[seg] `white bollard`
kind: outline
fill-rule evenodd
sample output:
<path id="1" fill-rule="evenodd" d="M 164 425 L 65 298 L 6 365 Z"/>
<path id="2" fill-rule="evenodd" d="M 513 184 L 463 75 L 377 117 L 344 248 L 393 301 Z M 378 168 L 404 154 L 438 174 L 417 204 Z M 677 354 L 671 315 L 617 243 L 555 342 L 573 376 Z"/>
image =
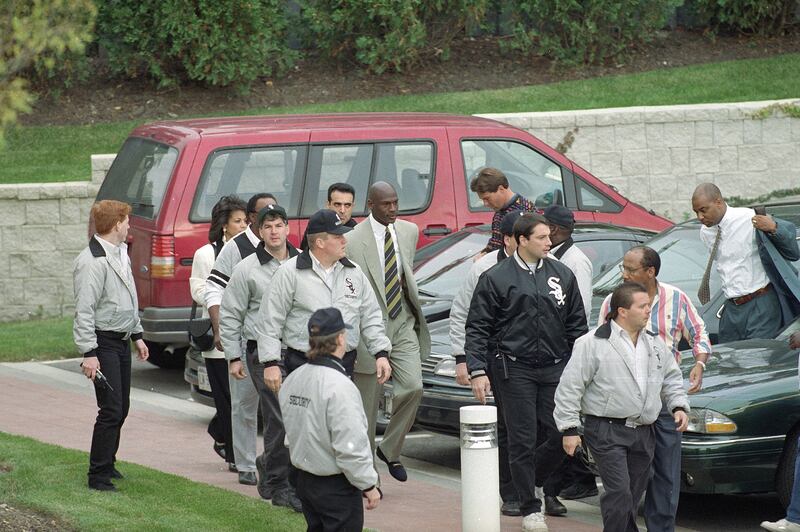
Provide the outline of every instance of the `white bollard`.
<path id="1" fill-rule="evenodd" d="M 462 532 L 500 532 L 500 509 L 498 452 L 497 439 L 497 409 L 493 406 L 466 406 L 460 408 L 460 415 L 462 519 Z"/>

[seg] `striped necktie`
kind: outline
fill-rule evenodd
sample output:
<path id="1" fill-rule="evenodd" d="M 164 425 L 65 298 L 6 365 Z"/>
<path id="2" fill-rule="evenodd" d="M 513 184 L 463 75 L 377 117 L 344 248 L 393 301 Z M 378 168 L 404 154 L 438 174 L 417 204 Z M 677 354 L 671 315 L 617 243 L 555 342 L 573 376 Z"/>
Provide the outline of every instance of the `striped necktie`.
<path id="1" fill-rule="evenodd" d="M 710 279 L 711 269 L 717 252 L 721 237 L 721 229 L 718 225 L 717 230 L 717 234 L 714 241 L 706 268 L 698 290 L 698 298 L 701 304 L 704 305 L 710 300 Z"/>
<path id="2" fill-rule="evenodd" d="M 385 264 L 384 268 L 385 278 L 385 292 L 388 316 L 393 319 L 399 315 L 401 308 L 401 287 L 399 281 L 397 259 L 392 236 L 388 226 L 386 228 L 384 242 L 384 252 Z"/>

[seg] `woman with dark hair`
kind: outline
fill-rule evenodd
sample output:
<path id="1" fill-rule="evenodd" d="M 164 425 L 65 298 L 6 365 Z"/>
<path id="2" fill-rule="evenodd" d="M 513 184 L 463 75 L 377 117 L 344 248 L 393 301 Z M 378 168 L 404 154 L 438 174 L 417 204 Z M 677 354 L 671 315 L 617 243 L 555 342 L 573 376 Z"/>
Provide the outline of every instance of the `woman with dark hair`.
<path id="1" fill-rule="evenodd" d="M 209 317 L 204 301 L 204 293 L 208 276 L 220 251 L 226 242 L 247 228 L 246 203 L 235 196 L 225 196 L 220 199 L 212 210 L 212 217 L 209 233 L 209 243 L 195 251 L 190 279 L 190 287 L 193 300 L 203 309 L 202 317 Z M 213 450 L 227 462 L 231 471 L 236 471 L 232 442 L 231 403 L 227 364 L 223 352 L 213 349 L 202 353 L 216 409 L 216 413 L 208 425 L 208 432 L 214 440 Z"/>

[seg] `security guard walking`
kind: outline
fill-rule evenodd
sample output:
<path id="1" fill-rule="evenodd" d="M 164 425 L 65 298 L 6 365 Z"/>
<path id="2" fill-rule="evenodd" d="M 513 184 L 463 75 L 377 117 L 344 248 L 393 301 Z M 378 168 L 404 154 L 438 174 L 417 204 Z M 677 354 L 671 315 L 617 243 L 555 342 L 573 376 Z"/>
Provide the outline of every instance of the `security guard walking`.
<path id="1" fill-rule="evenodd" d="M 93 430 L 88 477 L 88 488 L 103 491 L 117 491 L 110 479 L 123 477 L 115 467 L 121 428 L 128 413 L 131 373 L 131 353 L 129 340 L 134 341 L 140 360 L 146 360 L 150 352 L 142 338 L 142 327 L 139 318 L 137 296 L 126 245 L 131 208 L 127 203 L 111 200 L 103 200 L 92 205 L 91 218 L 97 232 L 74 261 L 73 272 L 75 299 L 75 314 L 73 326 L 74 341 L 83 358 L 82 366 L 84 375 L 95 382 L 95 391 L 99 410 Z"/>
<path id="2" fill-rule="evenodd" d="M 334 308 L 322 308 L 312 314 L 307 325 L 310 349 L 307 354 L 308 362 L 288 376 L 279 393 L 291 462 L 297 469 L 296 484 L 309 532 L 361 531 L 364 522 L 362 496 L 367 499 L 367 509 L 375 509 L 381 499 L 367 431 L 367 422 L 359 392 L 347 375 L 342 361 L 347 345 L 346 329 L 353 329 L 344 323 L 341 312 Z"/>
<path id="3" fill-rule="evenodd" d="M 323 209 L 311 216 L 307 229 L 309 249 L 285 262 L 274 275 L 269 288 L 262 299 L 257 327 L 257 345 L 259 361 L 265 365 L 264 381 L 269 389 L 277 393 L 281 386 L 282 376 L 279 365 L 282 342 L 287 346 L 284 363 L 286 372 L 290 373 L 307 361 L 308 340 L 307 323 L 313 312 L 321 308 L 337 307 L 353 328 L 347 335 L 346 350 L 342 362 L 348 375 L 352 377 L 356 356 L 356 348 L 361 339 L 376 360 L 378 383 L 383 384 L 392 373 L 388 360 L 391 343 L 386 334 L 380 307 L 367 278 L 358 266 L 345 257 L 345 234 L 350 228 L 343 225 L 334 211 Z"/>

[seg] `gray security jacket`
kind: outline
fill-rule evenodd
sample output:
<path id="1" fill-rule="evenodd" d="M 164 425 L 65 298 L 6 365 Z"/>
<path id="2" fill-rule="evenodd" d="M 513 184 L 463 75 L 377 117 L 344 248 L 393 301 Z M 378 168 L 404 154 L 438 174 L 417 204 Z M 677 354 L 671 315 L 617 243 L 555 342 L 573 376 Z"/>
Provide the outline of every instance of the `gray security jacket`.
<path id="1" fill-rule="evenodd" d="M 73 326 L 74 341 L 79 351 L 86 356 L 96 356 L 94 352 L 98 345 L 95 330 L 119 332 L 129 334 L 134 341 L 142 338 L 142 328 L 139 317 L 137 296 L 126 246 L 123 242 L 118 248 L 95 236 L 90 239 L 89 246 L 81 251 L 73 262 L 73 273 L 75 300 L 75 314 Z M 120 249 L 123 260 L 120 262 Z"/>
<path id="2" fill-rule="evenodd" d="M 286 433 L 286 443 L 289 448 L 291 462 L 299 469 L 318 476 L 328 476 L 343 473 L 351 484 L 361 490 L 368 490 L 377 484 L 378 478 L 374 468 L 371 448 L 367 433 L 367 422 L 359 391 L 349 378 L 338 360 L 328 355 L 324 355 L 298 368 L 288 376 L 279 391 L 280 408 Z"/>
<path id="3" fill-rule="evenodd" d="M 240 339 L 257 340 L 256 325 L 262 298 L 280 264 L 264 247 L 264 243 L 260 242 L 255 252 L 236 265 L 224 291 L 220 308 L 220 335 L 224 350 L 227 359 L 243 358 Z M 286 244 L 290 258 L 299 254 L 292 245 Z"/>
<path id="4" fill-rule="evenodd" d="M 335 264 L 333 273 L 328 283 L 313 269 L 312 260 L 309 252 L 303 252 L 282 265 L 274 275 L 269 288 L 264 294 L 256 327 L 259 361 L 272 366 L 281 358 L 281 340 L 290 348 L 303 352 L 309 349 L 307 324 L 312 313 L 320 308 L 334 307 L 340 310 L 345 323 L 354 328 L 347 330 L 347 351 L 355 350 L 361 337 L 370 353 L 376 356 L 386 356 L 391 349 L 391 343 L 386 335 L 381 311 L 369 281 L 358 266 L 344 257 Z"/>
<path id="5" fill-rule="evenodd" d="M 689 413 L 689 402 L 683 387 L 682 375 L 673 355 L 658 336 L 646 331 L 640 333 L 638 341 L 645 341 L 649 356 L 646 392 L 643 396 L 634 376 L 634 361 L 621 338 L 612 333 L 612 325 L 608 322 L 575 341 L 571 357 L 563 373 L 556 391 L 554 416 L 557 427 L 561 432 L 580 427 L 580 413 L 602 417 L 623 418 L 637 424 L 647 425 L 655 422 L 664 403 L 670 411 L 680 408 Z"/>

